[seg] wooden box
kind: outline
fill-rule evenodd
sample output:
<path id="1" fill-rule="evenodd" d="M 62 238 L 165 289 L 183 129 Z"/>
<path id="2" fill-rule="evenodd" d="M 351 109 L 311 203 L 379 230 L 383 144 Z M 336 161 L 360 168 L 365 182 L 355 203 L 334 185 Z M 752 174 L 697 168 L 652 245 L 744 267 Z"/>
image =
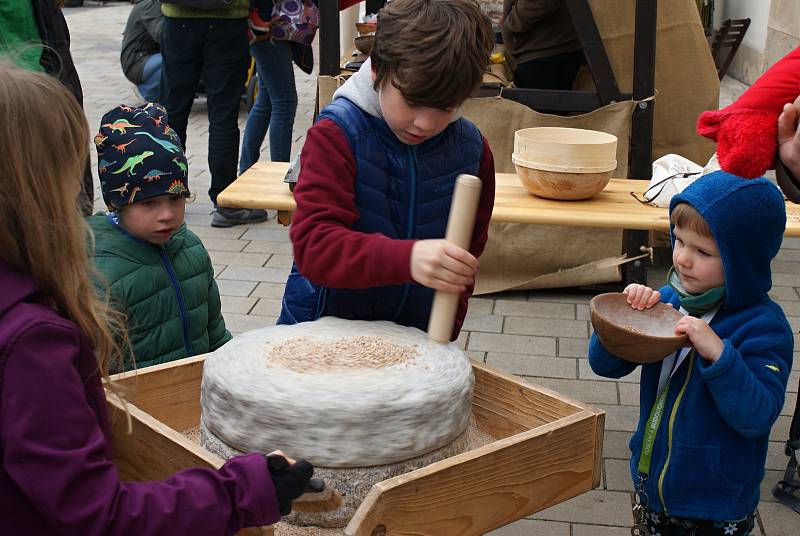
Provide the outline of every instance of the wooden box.
<path id="1" fill-rule="evenodd" d="M 600 484 L 604 413 L 547 389 L 524 383 L 515 377 L 479 363 L 473 363 L 475 378 L 473 414 L 481 428 L 497 439 L 487 445 L 379 483 L 373 487 L 344 531 L 349 536 L 371 536 L 399 534 L 432 535 L 480 535 L 595 488 Z M 200 416 L 200 387 L 205 356 L 197 356 L 112 377 L 128 392 L 129 407 L 134 433 L 127 435 L 127 422 L 120 403 L 110 400 L 115 455 L 122 479 L 130 480 L 164 479 L 176 471 L 191 466 L 220 467 L 224 461 L 178 432 L 197 428 Z M 253 534 L 270 534 L 270 528 L 253 530 Z"/>

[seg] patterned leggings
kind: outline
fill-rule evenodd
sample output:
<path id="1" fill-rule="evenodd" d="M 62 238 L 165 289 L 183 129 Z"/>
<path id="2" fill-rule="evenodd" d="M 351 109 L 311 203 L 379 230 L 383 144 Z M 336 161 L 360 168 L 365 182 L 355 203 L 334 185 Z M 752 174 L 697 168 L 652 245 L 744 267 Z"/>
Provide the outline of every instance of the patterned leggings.
<path id="1" fill-rule="evenodd" d="M 742 519 L 723 521 L 702 520 L 667 516 L 664 513 L 646 509 L 647 524 L 650 536 L 749 536 L 755 525 L 755 515 L 752 514 Z"/>

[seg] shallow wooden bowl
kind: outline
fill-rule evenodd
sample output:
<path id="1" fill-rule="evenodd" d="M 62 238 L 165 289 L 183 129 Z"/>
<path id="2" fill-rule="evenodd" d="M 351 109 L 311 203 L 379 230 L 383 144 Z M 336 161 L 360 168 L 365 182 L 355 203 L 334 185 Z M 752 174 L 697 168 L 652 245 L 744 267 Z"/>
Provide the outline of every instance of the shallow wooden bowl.
<path id="1" fill-rule="evenodd" d="M 370 54 L 374 43 L 374 33 L 369 35 L 364 35 L 358 36 L 354 38 L 354 44 L 356 49 L 363 54 L 368 55 Z"/>
<path id="2" fill-rule="evenodd" d="M 640 311 L 634 309 L 627 303 L 625 294 L 619 293 L 606 293 L 595 296 L 590 303 L 590 318 L 595 332 L 605 348 L 614 355 L 629 361 L 640 363 L 651 363 L 663 359 L 679 348 L 690 344 L 686 335 L 674 336 L 674 327 L 683 315 L 665 303 L 658 303 L 654 307 Z"/>
<path id="3" fill-rule="evenodd" d="M 542 170 L 528 167 L 515 163 L 518 178 L 528 191 L 540 197 L 559 200 L 576 200 L 585 199 L 595 196 L 603 190 L 610 180 L 613 170 L 591 173 L 572 173 Z"/>
<path id="4" fill-rule="evenodd" d="M 361 35 L 373 33 L 377 30 L 377 22 L 356 22 L 355 25 L 357 30 Z"/>
<path id="5" fill-rule="evenodd" d="M 516 130 L 512 158 L 521 182 L 534 195 L 551 199 L 564 200 L 586 199 L 598 194 L 607 184 L 617 166 L 616 157 L 617 137 L 604 132 L 582 129 L 555 127 L 537 127 Z"/>
<path id="6" fill-rule="evenodd" d="M 515 131 L 513 160 L 526 162 L 525 166 L 543 170 L 576 173 L 590 173 L 613 170 L 616 168 L 616 155 L 617 137 L 605 132 L 583 129 L 560 127 L 534 127 Z"/>

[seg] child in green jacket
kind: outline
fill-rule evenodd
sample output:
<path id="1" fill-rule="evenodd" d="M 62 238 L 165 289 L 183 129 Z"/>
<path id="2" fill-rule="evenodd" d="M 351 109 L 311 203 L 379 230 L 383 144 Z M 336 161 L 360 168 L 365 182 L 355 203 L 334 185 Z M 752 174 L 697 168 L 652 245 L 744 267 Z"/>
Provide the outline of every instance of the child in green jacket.
<path id="1" fill-rule="evenodd" d="M 104 200 L 110 212 L 106 214 L 99 213 L 87 218 L 95 239 L 94 263 L 106 280 L 100 286 L 109 288 L 111 305 L 127 314 L 129 336 L 137 367 L 145 367 L 215 350 L 232 338 L 221 314 L 220 298 L 209 256 L 200 239 L 185 226 L 184 219 L 185 203 L 189 195 L 186 160 L 177 135 L 169 126 L 166 112 L 161 105 L 150 103 L 142 107 L 119 106 L 106 113 L 94 141 L 98 151 L 98 170 Z M 126 363 L 126 368 L 132 368 L 134 363 Z"/>

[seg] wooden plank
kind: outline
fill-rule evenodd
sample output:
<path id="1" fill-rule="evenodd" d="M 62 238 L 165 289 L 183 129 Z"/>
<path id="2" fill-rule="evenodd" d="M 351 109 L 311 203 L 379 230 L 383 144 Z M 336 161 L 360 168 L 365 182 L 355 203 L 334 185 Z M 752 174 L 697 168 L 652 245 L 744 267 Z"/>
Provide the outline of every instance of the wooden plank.
<path id="1" fill-rule="evenodd" d="M 476 384 L 473 411 L 488 432 L 501 439 L 485 446 L 376 485 L 353 518 L 348 534 L 371 534 L 376 525 L 383 525 L 392 533 L 478 535 L 565 500 L 599 485 L 604 416 L 602 412 L 547 389 L 524 383 L 515 377 L 479 363 L 472 363 Z M 128 436 L 124 410 L 119 402 L 110 401 L 115 454 L 122 477 L 135 480 L 156 480 L 165 478 L 183 468 L 195 466 L 217 468 L 224 462 L 137 406 L 129 404 L 134 433 Z M 160 413 L 165 420 L 195 427 L 199 419 L 199 393 L 204 355 L 114 376 L 120 386 L 133 390 L 134 399 Z M 183 407 L 190 396 L 194 396 L 194 422 L 188 423 L 189 416 Z M 267 535 L 271 529 L 266 527 L 247 533 Z"/>
<path id="2" fill-rule="evenodd" d="M 443 535 L 477 536 L 592 489 L 599 481 L 596 449 L 597 427 L 603 424 L 596 413 L 580 411 L 572 415 L 471 451 L 379 483 L 374 486 L 345 529 L 345 534 L 352 536 L 371 536 L 376 534 Z"/>
<path id="3" fill-rule="evenodd" d="M 202 368 L 207 354 L 192 357 L 121 374 L 113 375 L 110 379 L 120 385 L 126 398 L 140 410 L 174 430 L 181 431 L 197 426 L 200 419 L 200 386 L 202 378 Z"/>
<path id="4" fill-rule="evenodd" d="M 267 208 L 276 210 L 293 211 L 297 208 L 293 196 L 283 178 L 288 170 L 289 163 L 281 162 L 258 162 L 240 176 L 222 192 L 218 196 L 218 203 L 223 206 L 250 208 Z"/>
<path id="5" fill-rule="evenodd" d="M 177 471 L 191 467 L 202 467 L 218 469 L 225 461 L 208 451 L 134 405 L 126 404 L 131 417 L 132 433 L 127 434 L 127 421 L 123 405 L 111 397 L 109 401 L 109 409 L 112 422 L 112 432 L 115 461 L 119 469 L 121 478 L 128 480 L 145 481 L 166 479 Z"/>
<path id="6" fill-rule="evenodd" d="M 476 379 L 473 401 L 473 414 L 481 427 L 495 437 L 502 438 L 534 428 L 541 421 L 550 422 L 572 415 L 580 411 L 592 413 L 598 418 L 597 433 L 595 440 L 595 464 L 593 488 L 599 487 L 602 469 L 602 450 L 605 413 L 581 402 L 539 385 L 524 382 L 517 377 L 481 363 L 472 361 L 473 372 Z"/>
<path id="7" fill-rule="evenodd" d="M 496 178 L 495 203 L 492 217 L 493 221 L 535 224 L 627 229 L 669 231 L 668 209 L 643 204 L 635 199 L 631 193 L 641 196 L 647 189 L 648 180 L 612 179 L 604 191 L 594 198 L 580 201 L 563 201 L 543 199 L 532 195 L 522 186 L 515 174 L 497 173 Z M 264 208 L 292 212 L 297 208 L 292 194 L 282 180 L 288 168 L 288 163 L 270 162 L 259 162 L 233 182 L 217 199 L 222 206 L 238 206 L 248 208 Z M 800 237 L 800 206 L 787 201 L 787 224 L 785 236 Z"/>
<path id="8" fill-rule="evenodd" d="M 138 481 L 165 480 L 176 472 L 191 467 L 202 467 L 217 469 L 222 466 L 224 460 L 208 451 L 131 403 L 126 405 L 131 419 L 132 433 L 128 435 L 127 420 L 124 407 L 120 402 L 110 398 L 108 402 L 112 428 L 112 441 L 115 461 L 121 480 Z M 160 366 L 151 377 L 161 382 L 166 378 L 182 377 L 181 369 L 196 369 L 191 362 L 175 367 L 176 362 Z M 274 536 L 274 529 L 270 526 L 249 528 L 238 531 L 237 536 Z M 162 374 L 168 368 L 174 368 L 174 374 Z M 195 405 L 199 406 L 199 380 L 197 382 L 198 397 L 195 401 Z M 132 383 L 131 373 L 126 373 L 128 383 Z M 199 412 L 193 426 L 197 425 L 199 421 Z M 163 411 L 168 414 L 171 408 L 167 406 Z M 182 362 L 197 360 L 190 358 Z M 121 383 L 125 385 L 125 377 Z"/>
<path id="9" fill-rule="evenodd" d="M 566 398 L 559 394 L 541 387 L 524 383 L 516 377 L 483 364 L 472 361 L 472 365 L 475 378 L 475 386 L 473 398 L 473 413 L 481 427 L 497 438 L 505 438 L 550 423 L 579 412 L 584 409 L 581 405 Z"/>

